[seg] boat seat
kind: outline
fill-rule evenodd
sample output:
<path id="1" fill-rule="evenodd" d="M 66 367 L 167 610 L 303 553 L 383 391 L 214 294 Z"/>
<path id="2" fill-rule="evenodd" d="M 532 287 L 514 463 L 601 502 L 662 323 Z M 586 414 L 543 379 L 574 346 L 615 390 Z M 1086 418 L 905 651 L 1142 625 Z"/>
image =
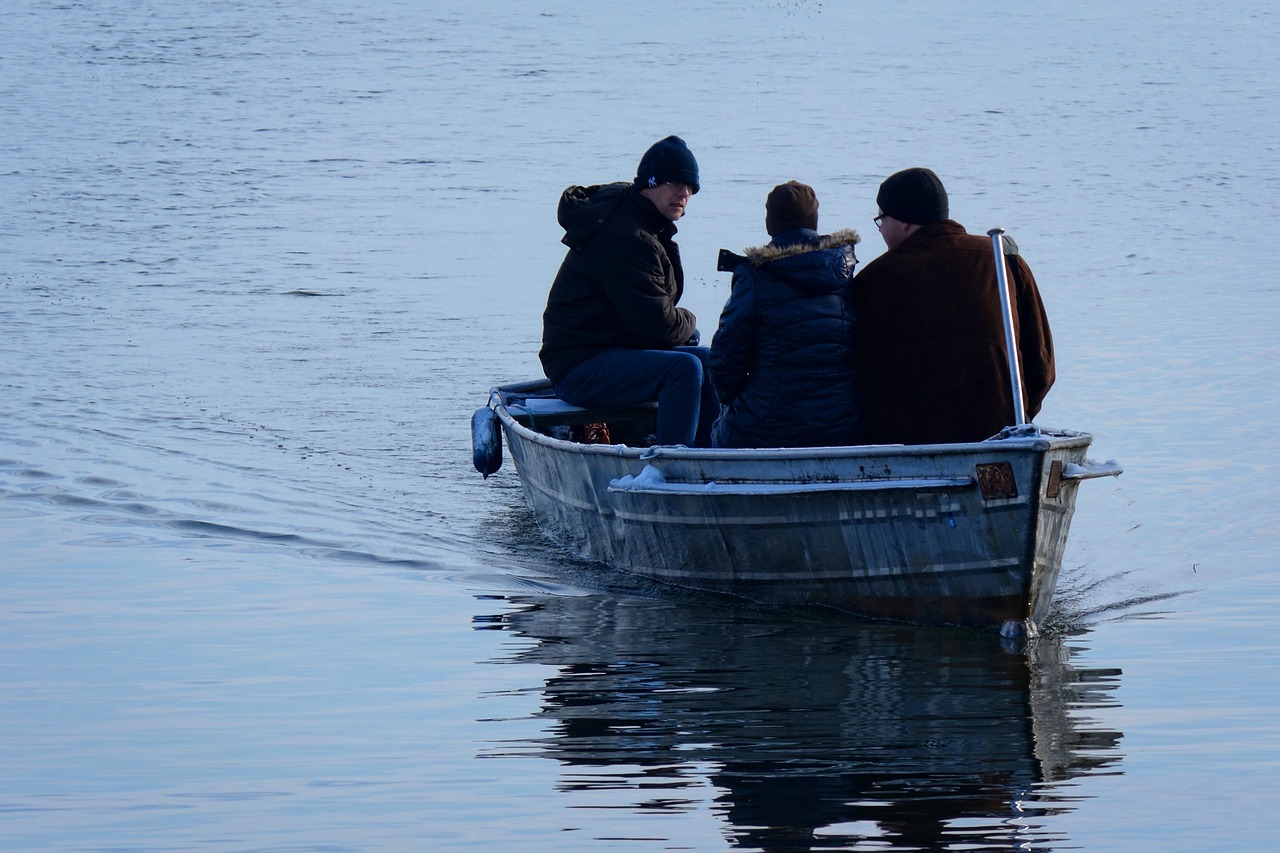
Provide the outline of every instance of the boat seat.
<path id="1" fill-rule="evenodd" d="M 584 408 L 571 405 L 556 397 L 526 397 L 521 404 L 513 402 L 506 407 L 508 412 L 518 420 L 527 422 L 531 429 L 539 430 L 555 426 L 572 426 L 603 422 L 613 423 L 652 420 L 655 416 L 657 403 L 643 403 L 635 406 L 614 408 Z"/>

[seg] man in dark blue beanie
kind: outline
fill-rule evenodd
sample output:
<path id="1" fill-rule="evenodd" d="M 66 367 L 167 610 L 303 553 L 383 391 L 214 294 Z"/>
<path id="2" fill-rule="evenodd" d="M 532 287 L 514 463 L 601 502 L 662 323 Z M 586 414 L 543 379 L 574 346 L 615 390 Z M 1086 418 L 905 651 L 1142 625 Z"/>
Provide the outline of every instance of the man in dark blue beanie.
<path id="1" fill-rule="evenodd" d="M 663 183 L 674 182 L 687 184 L 694 195 L 699 191 L 698 165 L 694 157 L 683 140 L 676 136 L 669 136 L 651 146 L 644 154 L 638 167 L 635 183 L 642 188 L 654 188 Z"/>
<path id="2" fill-rule="evenodd" d="M 698 164 L 682 138 L 670 135 L 651 146 L 641 158 L 634 182 L 568 187 L 561 196 L 558 213 L 568 251 L 552 285 L 543 317 L 543 339 L 539 358 L 559 397 L 567 402 L 584 408 L 625 407 L 657 401 L 657 443 L 709 447 L 711 426 L 720 411 L 706 365 L 709 350 L 699 346 L 695 315 L 678 305 L 683 292 L 684 276 L 677 244 L 673 239 L 691 196 L 700 190 Z"/>
<path id="3" fill-rule="evenodd" d="M 922 444 L 980 441 L 1015 423 L 1001 307 L 991 239 L 967 233 L 963 226 L 949 218 L 949 200 L 943 184 L 932 170 L 916 167 L 897 172 L 883 181 L 876 197 L 880 211 L 874 220 L 889 250 L 862 268 L 854 281 L 857 365 L 863 387 L 864 427 L 869 443 Z M 1035 279 L 1011 240 L 1007 240 L 1006 261 L 1014 288 L 1013 306 L 1028 420 L 1036 415 L 1055 378 L 1055 362 L 1050 328 Z"/>

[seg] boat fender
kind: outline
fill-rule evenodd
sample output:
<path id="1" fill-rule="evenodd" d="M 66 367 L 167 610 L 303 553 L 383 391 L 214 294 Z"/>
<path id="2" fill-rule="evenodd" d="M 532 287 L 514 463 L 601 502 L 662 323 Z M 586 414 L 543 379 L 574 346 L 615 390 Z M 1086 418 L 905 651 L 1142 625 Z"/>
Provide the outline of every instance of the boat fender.
<path id="1" fill-rule="evenodd" d="M 486 478 L 498 470 L 502 463 L 502 447 L 497 415 L 490 407 L 480 407 L 473 414 L 471 422 L 474 467 Z"/>

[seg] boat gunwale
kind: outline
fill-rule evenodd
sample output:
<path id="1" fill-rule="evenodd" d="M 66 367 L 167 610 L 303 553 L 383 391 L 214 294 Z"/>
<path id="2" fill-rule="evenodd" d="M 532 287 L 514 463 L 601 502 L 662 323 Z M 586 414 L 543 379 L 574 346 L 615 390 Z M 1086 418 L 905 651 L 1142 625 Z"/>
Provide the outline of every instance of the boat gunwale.
<path id="1" fill-rule="evenodd" d="M 563 452 L 626 458 L 647 461 L 660 459 L 709 461 L 792 460 L 836 460 L 909 456 L 955 456 L 997 452 L 1045 452 L 1051 449 L 1091 444 L 1093 436 L 1087 433 L 1061 429 L 1034 428 L 1038 431 L 1030 435 L 1019 434 L 999 435 L 977 442 L 914 445 L 894 444 L 780 448 L 694 448 L 676 445 L 637 447 L 619 444 L 587 444 L 559 439 L 537 431 L 519 422 L 507 409 L 506 395 L 552 389 L 547 379 L 491 387 L 489 405 L 504 425 L 524 440 Z"/>

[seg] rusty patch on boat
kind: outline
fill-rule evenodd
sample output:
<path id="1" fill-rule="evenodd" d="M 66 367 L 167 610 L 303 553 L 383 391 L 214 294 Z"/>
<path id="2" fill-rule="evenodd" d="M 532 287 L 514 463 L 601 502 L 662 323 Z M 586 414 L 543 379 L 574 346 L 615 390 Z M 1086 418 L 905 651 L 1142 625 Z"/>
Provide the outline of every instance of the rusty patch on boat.
<path id="1" fill-rule="evenodd" d="M 1057 498 L 1059 493 L 1062 480 L 1063 469 L 1062 461 L 1056 460 L 1051 463 L 1046 489 L 1046 497 L 1051 498 Z"/>
<path id="2" fill-rule="evenodd" d="M 985 500 L 1006 499 L 1019 497 L 1011 465 L 1007 461 L 998 463 L 980 464 L 976 466 L 976 472 L 981 492 Z"/>

